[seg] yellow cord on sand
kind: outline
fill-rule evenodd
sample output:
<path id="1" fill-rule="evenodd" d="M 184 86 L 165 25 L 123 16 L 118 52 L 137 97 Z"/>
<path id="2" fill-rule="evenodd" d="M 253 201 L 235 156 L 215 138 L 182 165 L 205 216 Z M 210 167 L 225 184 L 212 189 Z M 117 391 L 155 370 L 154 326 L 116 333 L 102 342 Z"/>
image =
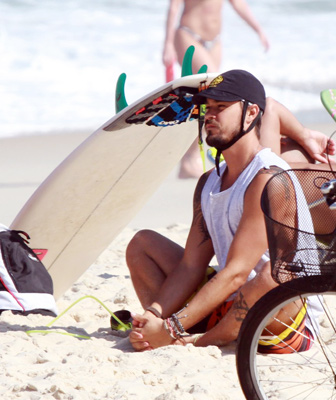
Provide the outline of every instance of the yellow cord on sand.
<path id="1" fill-rule="evenodd" d="M 73 303 L 60 314 L 50 322 L 46 325 L 46 327 L 50 327 L 64 315 L 74 306 L 81 301 L 88 298 L 94 299 L 96 301 L 103 307 L 104 307 L 113 318 L 126 329 L 128 329 L 128 326 L 123 323 L 119 318 L 104 305 L 100 300 L 93 296 L 89 295 L 80 298 Z M 89 336 L 69 333 L 52 330 L 28 330 L 30 331 L 26 331 L 27 335 L 38 333 L 47 334 L 52 333 L 56 333 L 64 335 L 71 336 L 83 339 L 91 339 L 91 337 Z"/>

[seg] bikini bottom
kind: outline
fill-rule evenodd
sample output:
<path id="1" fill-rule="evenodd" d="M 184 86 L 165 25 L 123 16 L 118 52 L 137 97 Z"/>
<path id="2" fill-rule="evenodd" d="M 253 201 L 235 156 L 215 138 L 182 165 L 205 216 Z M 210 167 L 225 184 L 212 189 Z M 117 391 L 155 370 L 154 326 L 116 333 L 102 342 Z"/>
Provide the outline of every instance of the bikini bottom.
<path id="1" fill-rule="evenodd" d="M 209 50 L 219 41 L 220 37 L 220 35 L 216 36 L 213 40 L 205 40 L 198 34 L 188 27 L 183 25 L 182 25 L 177 28 L 183 30 L 188 33 L 197 41 L 206 49 Z"/>

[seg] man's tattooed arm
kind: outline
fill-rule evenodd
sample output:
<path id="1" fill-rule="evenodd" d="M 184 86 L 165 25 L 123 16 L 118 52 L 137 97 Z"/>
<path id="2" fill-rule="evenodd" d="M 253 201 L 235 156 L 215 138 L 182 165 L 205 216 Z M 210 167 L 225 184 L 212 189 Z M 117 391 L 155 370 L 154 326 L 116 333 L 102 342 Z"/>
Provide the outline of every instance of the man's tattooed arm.
<path id="1" fill-rule="evenodd" d="M 195 190 L 193 202 L 193 218 L 192 225 L 197 226 L 197 227 L 202 234 L 202 240 L 200 244 L 200 245 L 207 241 L 208 240 L 210 240 L 210 236 L 203 215 L 201 207 L 201 197 L 202 191 L 209 174 L 208 173 L 203 175 L 202 176 L 199 181 Z"/>
<path id="2" fill-rule="evenodd" d="M 291 201 L 290 200 L 295 192 L 294 191 L 294 187 L 291 179 L 289 175 L 285 173 L 278 176 L 280 177 L 275 179 L 277 179 L 274 183 L 272 187 L 276 188 L 278 192 L 282 194 L 287 201 Z M 281 172 L 285 171 L 281 168 L 277 166 L 270 166 L 269 170 L 265 168 L 259 171 L 259 174 L 269 175 L 272 176 L 276 175 Z M 293 198 L 295 199 L 295 194 Z"/>
<path id="3" fill-rule="evenodd" d="M 270 166 L 270 168 L 264 168 L 259 171 L 259 174 L 264 174 L 272 176 L 277 174 L 283 171 L 283 169 L 277 166 Z"/>

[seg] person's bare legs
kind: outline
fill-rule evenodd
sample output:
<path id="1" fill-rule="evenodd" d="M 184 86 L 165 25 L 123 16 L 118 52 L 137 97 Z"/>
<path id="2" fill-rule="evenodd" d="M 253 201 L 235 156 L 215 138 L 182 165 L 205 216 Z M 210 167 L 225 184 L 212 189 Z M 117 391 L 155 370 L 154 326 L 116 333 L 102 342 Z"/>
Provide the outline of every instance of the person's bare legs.
<path id="1" fill-rule="evenodd" d="M 266 102 L 266 108 L 264 113 L 262 117 L 262 121 L 260 131 L 260 144 L 264 147 L 270 148 L 275 153 L 280 156 L 281 150 L 280 142 L 281 138 L 280 127 L 280 116 L 278 108 L 279 103 L 274 100 L 274 99 L 267 97 Z"/>
<path id="2" fill-rule="evenodd" d="M 144 309 L 151 305 L 155 299 L 166 278 L 173 269 L 177 267 L 184 253 L 184 249 L 173 241 L 153 231 L 147 230 L 137 232 L 126 249 L 126 260 L 130 273 L 133 285 L 137 295 Z"/>
<path id="3" fill-rule="evenodd" d="M 177 54 L 179 64 L 182 65 L 183 59 L 186 51 L 190 46 L 194 46 L 195 50 L 192 61 L 192 69 L 194 74 L 197 73 L 201 66 L 205 64 L 207 65 L 207 72 L 219 72 L 220 65 L 221 61 L 221 53 L 222 53 L 220 40 L 217 40 L 214 44 L 212 48 L 208 50 L 204 47 L 194 38 L 187 32 L 180 29 L 177 29 L 175 37 L 175 47 Z"/>
<path id="4" fill-rule="evenodd" d="M 205 64 L 208 66 L 207 72 L 217 72 L 220 66 L 221 54 L 221 44 L 218 40 L 210 50 L 206 49 L 187 32 L 181 30 L 177 30 L 175 40 L 175 46 L 179 62 L 181 66 L 185 53 L 189 46 L 193 45 L 195 49 L 192 62 L 192 70 L 195 75 L 201 67 Z M 194 133 L 196 138 L 181 160 L 179 173 L 178 177 L 182 179 L 193 178 L 199 178 L 203 172 L 203 165 L 199 150 L 197 132 Z"/>
<path id="5" fill-rule="evenodd" d="M 178 174 L 178 178 L 183 179 L 195 178 L 197 179 L 205 172 L 203 169 L 203 163 L 201 157 L 199 148 L 198 139 L 196 139 L 189 148 L 182 158 L 180 162 L 180 166 Z"/>
<path id="6" fill-rule="evenodd" d="M 294 167 L 296 163 L 306 163 L 315 164 L 315 160 L 305 151 L 305 149 L 296 142 L 291 139 L 287 138 L 281 138 L 281 158 Z"/>
<path id="7" fill-rule="evenodd" d="M 293 115 L 289 111 L 289 110 L 280 103 L 273 99 L 268 97 L 266 100 L 266 108 L 262 120 L 260 132 L 260 142 L 262 146 L 270 148 L 275 153 L 283 158 L 287 163 L 299 163 L 303 162 L 314 163 L 313 159 L 297 142 L 287 137 L 283 139 L 282 135 L 290 135 L 294 132 L 299 132 L 305 129 Z"/>

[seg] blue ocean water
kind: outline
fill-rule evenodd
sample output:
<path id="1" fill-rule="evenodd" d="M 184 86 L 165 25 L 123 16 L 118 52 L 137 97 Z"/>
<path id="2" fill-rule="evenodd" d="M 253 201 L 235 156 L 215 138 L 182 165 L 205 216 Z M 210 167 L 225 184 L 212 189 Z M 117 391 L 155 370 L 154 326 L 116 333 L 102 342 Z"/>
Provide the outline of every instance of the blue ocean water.
<path id="1" fill-rule="evenodd" d="M 73 130 L 94 130 L 114 115 L 114 94 L 116 81 L 120 73 L 127 72 L 126 97 L 131 103 L 164 83 L 164 70 L 161 60 L 168 0 L 153 1 L 144 0 L 0 0 L 0 137 L 34 133 L 47 134 L 52 131 Z M 222 71 L 233 68 L 242 68 L 251 71 L 265 84 L 267 94 L 276 98 L 293 111 L 308 119 L 312 117 L 330 121 L 320 102 L 319 95 L 321 90 L 336 86 L 336 53 L 334 49 L 334 29 L 336 18 L 336 0 L 248 0 L 250 6 L 267 33 L 271 43 L 271 50 L 265 54 L 256 35 L 235 13 L 229 4 L 225 4 L 223 12 L 223 58 Z"/>

